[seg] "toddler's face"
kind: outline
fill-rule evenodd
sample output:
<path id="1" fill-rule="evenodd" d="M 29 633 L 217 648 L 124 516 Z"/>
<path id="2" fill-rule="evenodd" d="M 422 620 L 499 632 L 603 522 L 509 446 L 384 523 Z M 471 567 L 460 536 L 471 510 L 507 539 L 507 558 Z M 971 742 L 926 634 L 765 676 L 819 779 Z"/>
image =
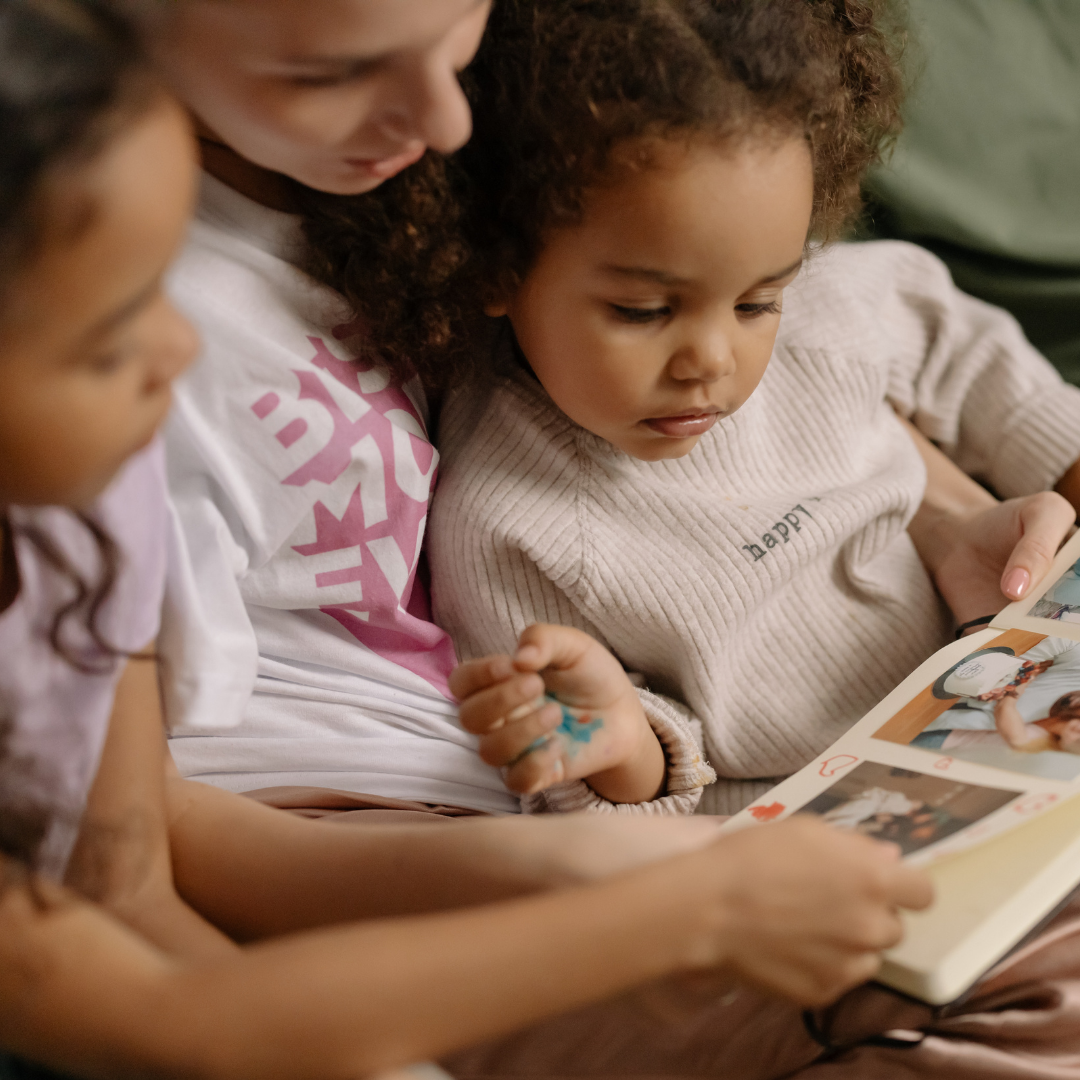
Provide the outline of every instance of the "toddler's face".
<path id="1" fill-rule="evenodd" d="M 178 106 L 162 99 L 73 176 L 59 175 L 43 192 L 48 223 L 41 247 L 4 295 L 0 334 L 0 503 L 87 505 L 104 489 L 129 456 L 148 443 L 168 412 L 171 380 L 189 364 L 198 346 L 195 333 L 162 293 L 162 277 L 184 233 L 195 184 L 194 149 L 187 120 Z"/>
<path id="2" fill-rule="evenodd" d="M 578 424 L 635 457 L 651 460 L 684 456 L 713 424 L 737 410 L 757 387 L 770 357 L 779 324 L 782 291 L 799 272 L 811 213 L 813 193 L 811 152 L 802 138 L 792 138 L 730 146 L 663 144 L 652 149 L 649 167 L 621 172 L 619 179 L 591 193 L 581 224 L 555 230 L 520 288 L 505 305 L 489 309 L 490 314 L 508 314 L 525 357 L 556 405 Z"/>

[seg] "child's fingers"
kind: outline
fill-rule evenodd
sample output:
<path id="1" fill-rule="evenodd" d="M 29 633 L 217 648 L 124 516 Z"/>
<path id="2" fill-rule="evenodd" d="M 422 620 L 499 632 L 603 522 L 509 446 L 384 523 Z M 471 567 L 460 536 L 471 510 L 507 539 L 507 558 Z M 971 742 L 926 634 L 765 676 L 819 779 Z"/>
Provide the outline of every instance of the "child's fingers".
<path id="1" fill-rule="evenodd" d="M 508 789 L 519 794 L 531 794 L 561 782 L 565 777 L 565 764 L 563 747 L 557 737 L 547 736 L 534 748 L 505 770 L 504 781 Z"/>
<path id="2" fill-rule="evenodd" d="M 586 649 L 597 646 L 595 640 L 577 629 L 549 624 L 533 624 L 520 635 L 517 651 L 512 658 L 514 666 L 521 671 L 538 671 L 548 668 L 561 669 L 570 667 L 579 662 Z"/>
<path id="3" fill-rule="evenodd" d="M 546 739 L 562 723 L 562 714 L 559 705 L 548 702 L 537 708 L 529 708 L 527 714 L 488 731 L 481 739 L 479 750 L 481 758 L 487 763 L 498 767 L 511 766 L 539 747 L 541 741 Z"/>
<path id="4" fill-rule="evenodd" d="M 449 687 L 453 695 L 460 701 L 494 684 L 502 682 L 516 674 L 516 670 L 508 656 L 496 655 L 462 663 L 450 674 Z"/>
<path id="5" fill-rule="evenodd" d="M 508 722 L 512 723 L 537 708 L 544 693 L 543 679 L 538 675 L 530 673 L 513 673 L 512 677 L 474 693 L 462 700 L 459 710 L 460 721 L 464 729 L 474 734 L 482 735 L 501 727 Z"/>

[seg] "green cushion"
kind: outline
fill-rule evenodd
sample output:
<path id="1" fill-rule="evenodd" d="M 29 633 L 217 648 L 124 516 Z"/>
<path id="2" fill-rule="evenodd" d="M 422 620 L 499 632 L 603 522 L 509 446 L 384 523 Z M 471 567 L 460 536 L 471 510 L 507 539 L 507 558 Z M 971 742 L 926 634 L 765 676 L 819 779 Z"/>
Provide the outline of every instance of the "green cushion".
<path id="1" fill-rule="evenodd" d="M 1029 336 L 1068 376 L 1080 382 L 1080 0 L 909 0 L 914 40 L 907 57 L 914 85 L 905 112 L 907 126 L 890 161 L 869 177 L 870 235 L 902 237 L 926 244 L 944 258 L 961 288 L 1013 311 Z"/>

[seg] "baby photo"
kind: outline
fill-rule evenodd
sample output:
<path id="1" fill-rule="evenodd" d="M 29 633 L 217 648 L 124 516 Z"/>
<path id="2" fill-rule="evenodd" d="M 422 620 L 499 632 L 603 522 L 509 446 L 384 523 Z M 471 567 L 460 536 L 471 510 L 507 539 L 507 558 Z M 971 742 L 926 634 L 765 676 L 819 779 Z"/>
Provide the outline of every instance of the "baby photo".
<path id="1" fill-rule="evenodd" d="M 1028 613 L 1030 617 L 1051 619 L 1063 622 L 1080 623 L 1080 560 L 1076 560 L 1043 594 Z"/>
<path id="2" fill-rule="evenodd" d="M 918 695 L 877 731 L 874 738 L 905 744 L 969 762 L 1053 780 L 1071 781 L 1080 775 L 1080 643 L 1012 629 L 944 671 L 932 685 Z"/>
<path id="3" fill-rule="evenodd" d="M 1014 799 L 1020 792 L 990 788 L 952 781 L 906 769 L 865 761 L 803 807 L 801 812 L 815 814 L 832 826 L 898 844 L 904 856 L 938 842 L 994 812 Z"/>

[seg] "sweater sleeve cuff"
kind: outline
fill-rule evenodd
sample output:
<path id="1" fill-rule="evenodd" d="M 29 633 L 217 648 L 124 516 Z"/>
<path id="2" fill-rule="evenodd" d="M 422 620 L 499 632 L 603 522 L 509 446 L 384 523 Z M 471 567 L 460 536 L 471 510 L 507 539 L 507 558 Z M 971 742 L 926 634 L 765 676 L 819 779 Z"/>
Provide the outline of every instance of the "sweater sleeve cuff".
<path id="1" fill-rule="evenodd" d="M 1062 384 L 1044 390 L 1017 408 L 1007 431 L 1003 434 L 989 479 L 1000 497 L 1007 498 L 1052 489 L 1072 464 L 1080 459 L 1080 389 L 1067 384 Z"/>
<path id="2" fill-rule="evenodd" d="M 523 813 L 564 813 L 584 811 L 625 814 L 692 815 L 701 799 L 703 788 L 715 781 L 716 775 L 704 758 L 701 746 L 700 724 L 675 702 L 640 688 L 638 693 L 648 720 L 664 751 L 667 767 L 665 794 L 657 799 L 635 804 L 610 802 L 596 793 L 582 780 L 571 781 L 522 798 L 521 807 Z"/>

